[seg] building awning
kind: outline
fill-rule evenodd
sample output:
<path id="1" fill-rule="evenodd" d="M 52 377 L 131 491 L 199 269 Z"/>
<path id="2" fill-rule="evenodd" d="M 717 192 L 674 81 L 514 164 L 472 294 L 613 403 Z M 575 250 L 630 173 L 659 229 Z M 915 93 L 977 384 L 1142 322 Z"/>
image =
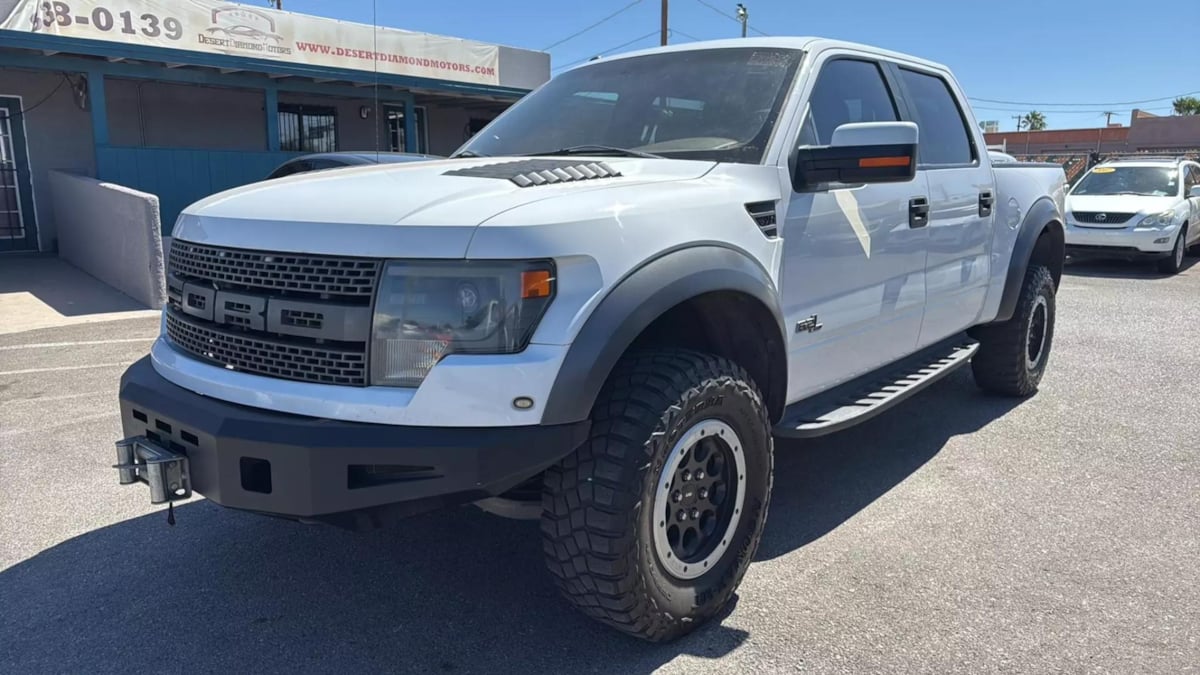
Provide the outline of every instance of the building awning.
<path id="1" fill-rule="evenodd" d="M 548 54 L 436 35 L 373 26 L 213 0 L 192 0 L 186 3 L 145 0 L 74 0 L 49 4 L 33 0 L 16 0 L 6 16 L 0 16 L 0 41 L 5 47 L 39 51 L 45 55 L 66 54 L 142 63 L 172 68 L 214 68 L 224 72 L 258 73 L 277 79 L 292 77 L 356 85 L 374 85 L 430 95 L 512 101 L 549 78 Z"/>

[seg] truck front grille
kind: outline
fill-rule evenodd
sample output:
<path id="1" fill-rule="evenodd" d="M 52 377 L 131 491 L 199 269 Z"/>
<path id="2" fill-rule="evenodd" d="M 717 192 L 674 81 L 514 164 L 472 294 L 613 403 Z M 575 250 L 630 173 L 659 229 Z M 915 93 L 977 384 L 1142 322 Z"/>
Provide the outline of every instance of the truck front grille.
<path id="1" fill-rule="evenodd" d="M 236 371 L 289 380 L 347 386 L 368 385 L 368 347 L 371 324 L 371 305 L 382 264 L 378 259 L 249 250 L 211 246 L 174 239 L 171 247 L 168 269 L 167 337 L 177 349 L 201 360 Z"/>
<path id="2" fill-rule="evenodd" d="M 1108 212 L 1085 212 L 1073 211 L 1072 215 L 1076 222 L 1090 224 L 1115 225 L 1124 223 L 1136 215 L 1132 213 Z"/>
<path id="3" fill-rule="evenodd" d="M 169 267 L 175 275 L 211 280 L 224 286 L 252 290 L 271 290 L 333 297 L 340 296 L 369 302 L 380 270 L 380 261 L 373 259 L 338 257 L 224 248 L 173 240 L 169 257 Z"/>
<path id="4" fill-rule="evenodd" d="M 366 386 L 366 362 L 365 347 L 344 349 L 321 345 L 308 345 L 262 337 L 246 332 L 218 330 L 169 308 L 166 314 L 167 334 L 172 343 L 183 350 L 204 360 L 244 372 L 291 380 L 339 385 Z"/>

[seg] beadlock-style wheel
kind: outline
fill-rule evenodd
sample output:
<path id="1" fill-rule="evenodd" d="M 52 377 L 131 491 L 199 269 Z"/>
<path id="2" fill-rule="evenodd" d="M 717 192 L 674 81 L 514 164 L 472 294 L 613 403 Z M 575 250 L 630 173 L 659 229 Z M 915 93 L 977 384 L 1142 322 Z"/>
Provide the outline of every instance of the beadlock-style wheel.
<path id="1" fill-rule="evenodd" d="M 772 481 L 773 443 L 768 413 L 760 390 L 744 369 L 723 357 L 687 350 L 666 348 L 629 353 L 618 363 L 594 404 L 588 440 L 544 474 L 542 529 L 546 566 L 566 599 L 584 613 L 624 633 L 655 642 L 676 639 L 715 617 L 729 603 L 755 555 L 766 520 Z"/>
<path id="2" fill-rule="evenodd" d="M 1042 356 L 1045 351 L 1048 323 L 1048 302 L 1046 296 L 1040 294 L 1036 299 L 1029 322 L 1029 329 L 1027 338 L 1026 359 L 1026 365 L 1029 370 L 1036 370 L 1040 363 Z"/>
<path id="3" fill-rule="evenodd" d="M 686 580 L 700 577 L 723 555 L 737 526 L 745 496 L 745 462 L 740 439 L 730 426 L 718 420 L 708 419 L 693 425 L 674 446 L 663 467 L 653 505 L 653 512 L 658 520 L 654 533 L 654 550 L 664 568 L 673 576 Z"/>

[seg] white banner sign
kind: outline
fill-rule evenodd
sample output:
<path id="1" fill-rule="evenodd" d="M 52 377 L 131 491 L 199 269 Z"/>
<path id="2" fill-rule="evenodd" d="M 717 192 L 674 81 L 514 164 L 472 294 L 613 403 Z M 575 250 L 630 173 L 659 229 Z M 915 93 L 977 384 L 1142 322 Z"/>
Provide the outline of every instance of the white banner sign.
<path id="1" fill-rule="evenodd" d="M 483 84 L 498 84 L 498 47 L 454 38 L 347 22 L 214 0 L 0 0 L 0 29 L 266 59 L 311 65 Z"/>

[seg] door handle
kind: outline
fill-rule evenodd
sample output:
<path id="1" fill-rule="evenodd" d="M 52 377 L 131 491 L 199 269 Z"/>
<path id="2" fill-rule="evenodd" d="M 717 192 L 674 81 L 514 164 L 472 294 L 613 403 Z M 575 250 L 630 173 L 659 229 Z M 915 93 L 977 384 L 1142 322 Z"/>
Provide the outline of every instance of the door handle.
<path id="1" fill-rule="evenodd" d="M 909 222 L 910 228 L 920 228 L 928 225 L 929 217 L 929 206 L 928 199 L 924 197 L 914 197 L 909 200 Z"/>
<path id="2" fill-rule="evenodd" d="M 979 196 L 979 216 L 984 217 L 991 215 L 994 202 L 994 198 L 991 191 L 982 191 Z"/>

